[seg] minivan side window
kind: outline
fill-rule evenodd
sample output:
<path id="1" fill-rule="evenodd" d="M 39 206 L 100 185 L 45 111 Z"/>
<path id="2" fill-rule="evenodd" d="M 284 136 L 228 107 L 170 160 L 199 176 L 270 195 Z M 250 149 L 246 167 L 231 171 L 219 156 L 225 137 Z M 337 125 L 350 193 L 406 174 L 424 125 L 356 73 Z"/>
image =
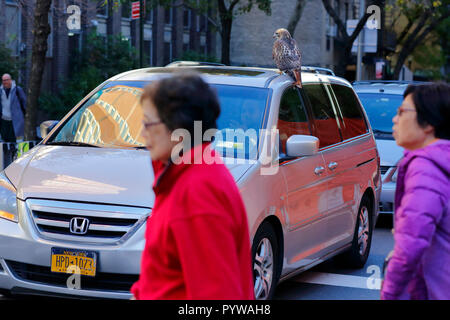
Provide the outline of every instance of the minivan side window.
<path id="1" fill-rule="evenodd" d="M 332 106 L 331 102 L 325 89 L 322 84 L 312 84 L 306 85 L 306 83 L 303 87 L 306 94 L 310 102 L 316 129 L 315 136 L 319 138 L 320 142 L 320 148 L 322 148 L 337 143 L 341 141 L 341 137 L 338 124 L 338 120 Z"/>
<path id="2" fill-rule="evenodd" d="M 277 127 L 279 131 L 280 141 L 280 153 L 286 154 L 286 142 L 289 137 L 293 135 L 311 135 L 309 128 L 305 107 L 300 98 L 297 89 L 291 87 L 284 92 L 280 102 L 279 115 Z"/>
<path id="3" fill-rule="evenodd" d="M 352 89 L 348 87 L 341 85 L 333 84 L 331 85 L 339 105 L 340 116 L 342 120 L 342 124 L 341 128 L 343 137 L 344 140 L 348 139 L 367 133 L 368 129 L 359 103 Z"/>

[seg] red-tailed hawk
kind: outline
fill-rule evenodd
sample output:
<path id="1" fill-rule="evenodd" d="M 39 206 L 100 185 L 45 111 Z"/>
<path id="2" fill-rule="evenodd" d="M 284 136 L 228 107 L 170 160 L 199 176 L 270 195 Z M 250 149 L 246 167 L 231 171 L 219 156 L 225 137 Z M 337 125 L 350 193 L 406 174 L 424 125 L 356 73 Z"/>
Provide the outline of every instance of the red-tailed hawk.
<path id="1" fill-rule="evenodd" d="M 301 88 L 301 53 L 299 49 L 295 40 L 291 36 L 288 30 L 281 28 L 276 30 L 273 36 L 276 39 L 274 43 L 272 53 L 274 61 L 277 67 L 280 71 L 284 72 L 290 76 L 295 80 L 295 85 Z"/>

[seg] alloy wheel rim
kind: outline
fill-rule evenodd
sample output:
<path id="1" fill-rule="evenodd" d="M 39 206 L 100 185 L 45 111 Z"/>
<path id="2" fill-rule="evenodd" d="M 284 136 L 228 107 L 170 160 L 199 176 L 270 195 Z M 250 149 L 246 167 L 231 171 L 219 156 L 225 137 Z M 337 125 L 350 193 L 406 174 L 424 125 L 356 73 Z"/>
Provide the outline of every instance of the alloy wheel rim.
<path id="1" fill-rule="evenodd" d="M 269 239 L 263 238 L 258 245 L 255 255 L 253 269 L 255 281 L 254 287 L 255 297 L 257 299 L 262 299 L 260 300 L 268 299 L 273 275 L 273 269 L 274 265 L 273 260 L 273 252 L 271 243 Z"/>
<path id="2" fill-rule="evenodd" d="M 368 209 L 365 206 L 361 208 L 359 215 L 358 241 L 359 254 L 363 257 L 367 249 L 369 240 L 369 213 Z"/>

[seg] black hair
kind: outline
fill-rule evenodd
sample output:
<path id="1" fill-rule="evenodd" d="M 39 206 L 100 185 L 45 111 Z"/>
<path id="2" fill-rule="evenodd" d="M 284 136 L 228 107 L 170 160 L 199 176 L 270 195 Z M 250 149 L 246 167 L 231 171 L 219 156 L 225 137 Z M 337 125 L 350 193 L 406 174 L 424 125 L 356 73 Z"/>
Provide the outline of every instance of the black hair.
<path id="1" fill-rule="evenodd" d="M 152 83 L 144 89 L 144 92 L 141 97 L 141 102 L 146 99 L 150 99 L 155 105 L 161 120 L 167 127 L 171 131 L 181 128 L 188 130 L 192 137 L 194 137 L 194 121 L 202 121 L 202 137 L 206 130 L 218 128 L 216 121 L 220 114 L 220 105 L 215 91 L 196 73 L 179 72 L 167 78 L 162 79 Z"/>
<path id="2" fill-rule="evenodd" d="M 450 85 L 442 82 L 425 84 L 416 85 L 410 84 L 405 91 L 403 95 L 404 98 L 410 94 L 412 94 L 412 98 L 417 112 L 417 121 L 420 126 L 423 127 L 430 125 L 435 129 L 435 138 L 450 140 Z"/>

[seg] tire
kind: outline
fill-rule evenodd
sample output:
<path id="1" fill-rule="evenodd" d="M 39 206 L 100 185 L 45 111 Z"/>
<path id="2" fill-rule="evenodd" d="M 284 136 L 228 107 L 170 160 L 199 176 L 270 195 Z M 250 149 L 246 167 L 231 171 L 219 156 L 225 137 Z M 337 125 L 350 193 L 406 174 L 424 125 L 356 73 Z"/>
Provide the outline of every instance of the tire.
<path id="1" fill-rule="evenodd" d="M 0 289 L 0 295 L 7 299 L 11 299 L 12 297 L 11 291 L 4 289 Z"/>
<path id="2" fill-rule="evenodd" d="M 278 282 L 280 273 L 279 254 L 279 246 L 276 234 L 271 224 L 265 221 L 259 228 L 254 238 L 252 248 L 252 261 L 254 285 L 255 299 L 260 300 L 267 300 L 272 299 L 276 285 Z"/>
<path id="3" fill-rule="evenodd" d="M 338 261 L 344 265 L 351 268 L 362 268 L 365 264 L 369 256 L 372 238 L 373 226 L 373 215 L 371 202 L 365 195 L 361 201 L 360 208 L 359 206 L 355 229 L 351 247 L 349 250 L 338 256 Z"/>

